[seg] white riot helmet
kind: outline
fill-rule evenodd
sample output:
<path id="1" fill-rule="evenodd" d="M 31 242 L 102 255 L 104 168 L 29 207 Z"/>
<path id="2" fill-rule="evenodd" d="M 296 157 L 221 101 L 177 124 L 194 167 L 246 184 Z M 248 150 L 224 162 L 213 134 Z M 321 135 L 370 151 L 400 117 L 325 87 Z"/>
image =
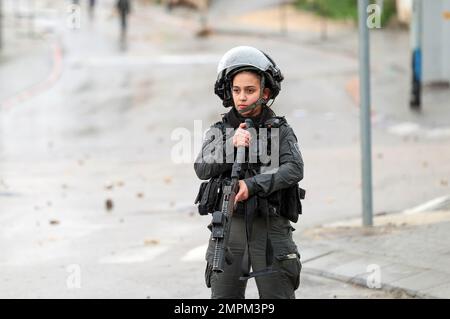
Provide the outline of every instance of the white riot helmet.
<path id="1" fill-rule="evenodd" d="M 253 47 L 247 46 L 238 46 L 226 52 L 220 61 L 217 69 L 218 77 L 215 86 L 215 94 L 222 99 L 224 107 L 229 107 L 234 105 L 231 90 L 233 77 L 238 73 L 244 71 L 251 71 L 255 72 L 261 76 L 261 90 L 260 97 L 257 102 L 240 112 L 246 112 L 261 104 L 267 104 L 269 100 L 274 100 L 278 94 L 281 88 L 280 84 L 284 77 L 274 61 L 265 53 Z M 268 100 L 262 98 L 264 88 L 269 88 L 271 93 Z"/>

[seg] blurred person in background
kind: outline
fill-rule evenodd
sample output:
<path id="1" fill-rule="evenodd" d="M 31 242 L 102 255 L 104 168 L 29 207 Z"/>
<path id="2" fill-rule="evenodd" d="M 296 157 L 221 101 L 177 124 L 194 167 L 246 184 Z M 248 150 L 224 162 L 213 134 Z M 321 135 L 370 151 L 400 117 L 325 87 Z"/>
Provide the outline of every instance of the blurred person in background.
<path id="1" fill-rule="evenodd" d="M 126 40 L 126 34 L 128 25 L 127 22 L 128 15 L 131 11 L 131 5 L 130 0 L 117 0 L 116 7 L 119 13 L 120 19 L 121 36 L 120 34 L 121 43 L 124 44 Z"/>
<path id="2" fill-rule="evenodd" d="M 90 19 L 92 19 L 94 15 L 95 6 L 96 2 L 95 0 L 89 0 L 89 15 Z"/>

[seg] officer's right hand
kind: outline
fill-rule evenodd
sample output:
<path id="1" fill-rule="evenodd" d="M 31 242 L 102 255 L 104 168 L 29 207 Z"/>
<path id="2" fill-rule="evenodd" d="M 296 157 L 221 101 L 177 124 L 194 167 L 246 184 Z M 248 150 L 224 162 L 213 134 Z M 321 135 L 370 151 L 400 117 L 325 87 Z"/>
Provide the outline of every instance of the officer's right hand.
<path id="1" fill-rule="evenodd" d="M 246 123 L 241 123 L 239 127 L 236 131 L 233 137 L 233 145 L 236 147 L 245 146 L 243 147 L 248 147 L 250 143 L 251 139 L 251 133 L 245 130 L 246 126 Z"/>
<path id="2" fill-rule="evenodd" d="M 239 202 L 247 200 L 249 196 L 249 191 L 247 185 L 243 180 L 239 180 L 239 190 L 235 197 L 235 201 L 234 203 L 236 206 L 237 202 Z"/>

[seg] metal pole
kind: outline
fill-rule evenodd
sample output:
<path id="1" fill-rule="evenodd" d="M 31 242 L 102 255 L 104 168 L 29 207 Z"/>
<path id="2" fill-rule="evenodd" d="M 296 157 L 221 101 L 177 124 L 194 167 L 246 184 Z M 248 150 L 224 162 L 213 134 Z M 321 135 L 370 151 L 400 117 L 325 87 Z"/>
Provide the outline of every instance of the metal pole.
<path id="1" fill-rule="evenodd" d="M 2 0 L 0 0 L 0 50 L 2 50 L 3 46 L 3 9 L 3 5 Z"/>
<path id="2" fill-rule="evenodd" d="M 371 156 L 371 132 L 370 109 L 371 96 L 370 95 L 370 67 L 369 36 L 369 32 L 367 24 L 367 9 L 369 4 L 369 0 L 358 0 L 359 22 L 359 47 L 360 93 L 360 117 L 362 164 L 362 197 L 363 219 L 363 226 L 373 226 L 373 220 L 372 187 Z"/>

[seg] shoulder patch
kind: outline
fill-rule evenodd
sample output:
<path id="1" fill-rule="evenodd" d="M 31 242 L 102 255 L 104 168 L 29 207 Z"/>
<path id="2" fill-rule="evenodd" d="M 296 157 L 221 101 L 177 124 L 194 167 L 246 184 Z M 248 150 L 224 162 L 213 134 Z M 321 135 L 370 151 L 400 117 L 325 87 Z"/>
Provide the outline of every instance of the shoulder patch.
<path id="1" fill-rule="evenodd" d="M 222 127 L 224 125 L 222 121 L 219 121 L 215 123 L 210 127 Z"/>
<path id="2" fill-rule="evenodd" d="M 275 116 L 265 121 L 264 126 L 270 128 L 278 128 L 285 124 L 287 124 L 287 122 L 284 116 Z"/>

